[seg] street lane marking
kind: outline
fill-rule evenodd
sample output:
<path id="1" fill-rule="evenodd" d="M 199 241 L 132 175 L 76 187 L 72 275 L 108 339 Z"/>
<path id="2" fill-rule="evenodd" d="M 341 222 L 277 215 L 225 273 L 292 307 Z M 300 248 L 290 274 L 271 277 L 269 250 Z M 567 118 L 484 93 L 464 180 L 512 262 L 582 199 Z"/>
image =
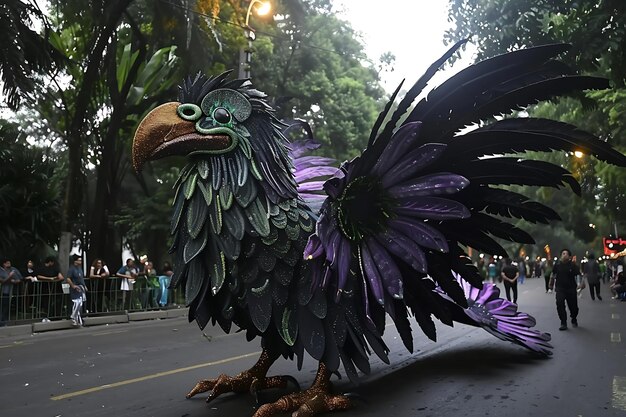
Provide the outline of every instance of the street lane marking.
<path id="1" fill-rule="evenodd" d="M 6 348 L 29 345 L 33 344 L 33 342 L 29 342 L 15 341 L 17 342 L 13 342 L 13 344 L 8 345 L 4 345 L 0 346 L 0 349 L 5 348 Z"/>
<path id="2" fill-rule="evenodd" d="M 619 333 L 611 333 L 611 342 L 621 342 L 621 334 Z"/>
<path id="3" fill-rule="evenodd" d="M 618 376 L 614 376 L 613 383 L 612 407 L 621 410 L 626 411 L 626 377 Z"/>
<path id="4" fill-rule="evenodd" d="M 620 319 L 620 314 L 616 313 L 612 313 L 611 318 L 614 319 Z"/>
<path id="5" fill-rule="evenodd" d="M 49 399 L 56 401 L 96 392 L 107 389 L 144 381 L 170 375 L 187 371 L 231 362 L 253 356 L 257 356 L 262 353 L 259 351 L 228 358 L 220 360 L 167 371 L 132 379 L 121 381 L 115 383 L 103 385 L 52 397 Z"/>
<path id="6" fill-rule="evenodd" d="M 123 333 L 128 332 L 128 330 L 119 330 L 115 331 L 101 332 L 92 334 L 92 336 L 99 336 L 112 334 Z"/>

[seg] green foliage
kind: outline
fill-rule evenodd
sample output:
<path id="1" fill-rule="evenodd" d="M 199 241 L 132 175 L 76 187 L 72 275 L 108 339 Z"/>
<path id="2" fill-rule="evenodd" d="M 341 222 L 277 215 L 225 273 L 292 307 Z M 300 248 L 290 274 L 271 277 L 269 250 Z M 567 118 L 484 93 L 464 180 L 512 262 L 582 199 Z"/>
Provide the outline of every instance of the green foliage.
<path id="1" fill-rule="evenodd" d="M 535 106 L 529 110 L 530 115 L 558 119 L 578 126 L 597 135 L 622 151 L 626 150 L 625 131 L 626 92 L 624 88 L 626 75 L 626 3 L 620 0 L 582 1 L 526 0 L 450 0 L 449 18 L 456 26 L 447 32 L 446 39 L 450 42 L 470 35 L 477 50 L 477 60 L 518 48 L 557 42 L 571 43 L 572 47 L 563 58 L 566 62 L 584 73 L 610 77 L 614 87 L 610 90 L 589 92 L 583 102 L 571 99 Z M 570 170 L 582 185 L 582 198 L 555 198 L 553 194 L 540 190 L 530 196 L 557 209 L 564 219 L 561 227 L 567 228 L 575 239 L 599 248 L 599 237 L 613 232 L 612 222 L 618 222 L 622 231 L 626 225 L 622 220 L 626 209 L 626 198 L 624 191 L 626 184 L 626 172 L 622 169 L 599 162 L 585 155 L 580 159 L 565 154 L 551 155 L 553 161 Z M 550 229 L 557 235 L 567 235 L 551 224 Z M 536 227 L 523 225 L 532 232 L 539 231 Z M 598 225 L 595 231 L 589 227 L 590 223 Z"/>
<path id="2" fill-rule="evenodd" d="M 0 252 L 11 258 L 15 265 L 23 265 L 27 257 L 40 258 L 47 255 L 58 239 L 60 228 L 59 222 L 61 205 L 59 184 L 53 179 L 57 164 L 54 160 L 53 155 L 49 155 L 45 149 L 28 144 L 24 135 L 16 124 L 0 119 L 0 158 L 3 162 L 0 166 L 0 237 Z"/>

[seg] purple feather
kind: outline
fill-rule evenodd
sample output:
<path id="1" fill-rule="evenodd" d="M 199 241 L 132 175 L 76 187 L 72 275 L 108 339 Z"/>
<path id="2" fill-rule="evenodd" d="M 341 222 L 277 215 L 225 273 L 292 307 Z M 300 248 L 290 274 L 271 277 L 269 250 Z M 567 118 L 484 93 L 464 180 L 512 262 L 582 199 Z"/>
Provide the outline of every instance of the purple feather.
<path id="1" fill-rule="evenodd" d="M 375 239 L 369 239 L 367 243 L 372 256 L 372 258 L 379 271 L 384 287 L 391 296 L 397 299 L 403 299 L 403 289 L 402 278 L 395 262 L 388 253 L 387 250 L 377 243 Z"/>
<path id="2" fill-rule="evenodd" d="M 312 234 L 309 238 L 303 254 L 304 259 L 314 259 L 318 257 L 324 253 L 324 248 L 320 239 L 316 234 Z"/>
<path id="3" fill-rule="evenodd" d="M 396 214 L 429 219 L 441 220 L 467 218 L 470 217 L 470 212 L 464 205 L 456 201 L 438 197 L 423 197 L 418 200 L 412 199 L 407 200 L 399 199 L 399 206 L 395 208 Z"/>
<path id="4" fill-rule="evenodd" d="M 296 172 L 303 169 L 311 167 L 324 166 L 332 166 L 337 163 L 335 159 L 330 158 L 315 156 L 304 156 L 306 157 L 297 158 L 293 160 L 293 164 L 296 170 Z"/>
<path id="5" fill-rule="evenodd" d="M 377 267 L 370 253 L 365 240 L 362 241 L 360 246 L 361 258 L 361 265 L 362 273 L 365 279 L 368 282 L 374 296 L 379 304 L 384 305 L 384 296 L 382 284 L 382 278 L 381 278 Z"/>
<path id="6" fill-rule="evenodd" d="M 421 122 L 412 122 L 404 125 L 393 134 L 372 170 L 375 175 L 381 176 L 393 166 L 408 152 L 415 146 L 419 138 L 419 134 Z"/>
<path id="7" fill-rule="evenodd" d="M 445 144 L 430 143 L 413 150 L 405 155 L 400 161 L 381 177 L 383 187 L 388 188 L 392 186 L 415 176 L 418 172 L 437 160 L 446 148 Z"/>
<path id="8" fill-rule="evenodd" d="M 453 194 L 463 189 L 469 184 L 469 180 L 462 176 L 449 173 L 439 173 L 421 177 L 409 182 L 393 187 L 388 190 L 390 195 L 397 198 L 405 198 L 444 194 Z"/>
<path id="9" fill-rule="evenodd" d="M 364 279 L 362 282 L 363 288 L 363 302 L 367 326 L 371 329 L 375 329 L 376 327 L 371 317 L 369 302 L 369 296 L 366 283 Z"/>
<path id="10" fill-rule="evenodd" d="M 297 183 L 299 184 L 304 181 L 319 177 L 325 176 L 329 176 L 333 175 L 337 171 L 337 167 L 320 166 L 311 167 L 305 168 L 298 170 L 294 173 L 294 177 Z"/>
<path id="11" fill-rule="evenodd" d="M 418 222 L 404 217 L 399 217 L 389 221 L 388 225 L 392 229 L 406 236 L 419 245 L 423 247 L 447 253 L 449 250 L 448 244 L 444 235 L 434 228 L 422 222 Z"/>
<path id="12" fill-rule="evenodd" d="M 341 292 L 345 286 L 348 278 L 350 268 L 351 254 L 351 246 L 348 240 L 341 237 L 338 243 L 337 251 L 337 255 L 335 256 L 335 260 L 331 266 L 332 267 L 333 265 L 336 269 L 338 277 L 338 281 L 337 294 L 336 300 L 338 303 L 340 296 Z"/>
<path id="13" fill-rule="evenodd" d="M 379 243 L 385 247 L 388 251 L 402 259 L 414 269 L 425 274 L 427 271 L 427 262 L 424 252 L 407 237 L 393 230 L 389 229 L 376 237 Z"/>
<path id="14" fill-rule="evenodd" d="M 311 181 L 309 182 L 299 183 L 298 186 L 298 191 L 301 192 L 314 191 L 318 191 L 322 190 L 323 184 L 324 186 L 325 181 Z"/>

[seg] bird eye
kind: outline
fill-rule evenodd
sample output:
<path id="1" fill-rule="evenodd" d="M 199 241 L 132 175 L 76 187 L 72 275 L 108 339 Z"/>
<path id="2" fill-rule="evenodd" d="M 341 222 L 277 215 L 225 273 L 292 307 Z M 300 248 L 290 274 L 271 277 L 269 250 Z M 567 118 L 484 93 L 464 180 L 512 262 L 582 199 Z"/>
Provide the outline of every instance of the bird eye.
<path id="1" fill-rule="evenodd" d="M 213 119 L 219 123 L 224 124 L 225 124 L 229 123 L 232 119 L 230 112 L 226 109 L 222 107 L 217 107 L 213 112 Z"/>
<path id="2" fill-rule="evenodd" d="M 202 115 L 202 111 L 199 106 L 191 103 L 186 103 L 180 105 L 177 109 L 177 113 L 182 119 L 190 121 L 194 121 L 198 119 Z"/>

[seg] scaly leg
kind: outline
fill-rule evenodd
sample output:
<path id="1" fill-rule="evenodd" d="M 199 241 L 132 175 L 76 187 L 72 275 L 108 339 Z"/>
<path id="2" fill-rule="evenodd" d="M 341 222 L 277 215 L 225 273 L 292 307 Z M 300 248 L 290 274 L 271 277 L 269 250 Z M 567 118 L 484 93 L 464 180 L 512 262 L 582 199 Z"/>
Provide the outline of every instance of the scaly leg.
<path id="1" fill-rule="evenodd" d="M 292 417 L 307 417 L 324 412 L 338 410 L 344 410 L 351 407 L 351 402 L 347 397 L 340 395 L 332 395 L 330 379 L 331 373 L 321 361 L 313 385 L 305 391 L 290 394 L 282 397 L 274 403 L 262 405 L 253 416 L 256 417 L 270 417 L 280 413 L 293 412 Z"/>
<path id="2" fill-rule="evenodd" d="M 289 381 L 295 382 L 295 378 L 288 376 L 278 376 L 266 377 L 267 372 L 271 366 L 279 356 L 270 353 L 268 350 L 264 349 L 256 364 L 248 370 L 242 372 L 236 376 L 232 377 L 223 374 L 214 379 L 200 380 L 186 396 L 186 398 L 190 398 L 200 393 L 211 391 L 206 401 L 210 402 L 222 394 L 230 392 L 240 393 L 245 392 L 250 392 L 256 395 L 256 392 L 264 389 L 275 388 L 285 388 Z"/>

